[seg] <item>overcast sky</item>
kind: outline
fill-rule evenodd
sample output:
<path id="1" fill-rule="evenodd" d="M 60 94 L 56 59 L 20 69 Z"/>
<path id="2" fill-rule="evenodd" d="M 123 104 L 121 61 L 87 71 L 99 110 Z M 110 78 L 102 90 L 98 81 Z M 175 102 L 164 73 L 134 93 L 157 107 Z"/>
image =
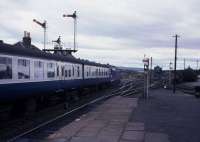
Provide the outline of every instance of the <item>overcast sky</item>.
<path id="1" fill-rule="evenodd" d="M 41 48 L 43 47 L 43 31 L 39 26 L 32 22 L 34 18 L 40 21 L 46 20 L 48 24 L 47 35 L 48 33 L 48 48 L 53 48 L 51 41 L 57 39 L 58 36 L 61 36 L 66 48 L 73 47 L 73 20 L 68 18 L 63 18 L 62 14 L 72 14 L 74 10 L 77 10 L 78 18 L 78 47 L 79 51 L 74 55 L 77 57 L 92 60 L 103 63 L 108 63 L 119 66 L 142 67 L 143 65 L 142 60 L 145 53 L 148 57 L 152 56 L 154 60 L 154 65 L 159 65 L 167 69 L 170 61 L 170 59 L 173 63 L 174 51 L 174 39 L 172 36 L 176 34 L 180 34 L 179 43 L 178 56 L 179 60 L 178 64 L 178 68 L 183 68 L 183 58 L 191 59 L 186 62 L 186 64 L 196 68 L 196 64 L 195 60 L 200 57 L 199 47 L 200 43 L 200 8 L 199 10 L 200 0 L 113 0 L 42 0 L 1 0 L 0 5 L 0 39 L 12 44 L 22 39 L 24 29 L 32 34 L 31 35 L 33 44 L 34 44 Z"/>

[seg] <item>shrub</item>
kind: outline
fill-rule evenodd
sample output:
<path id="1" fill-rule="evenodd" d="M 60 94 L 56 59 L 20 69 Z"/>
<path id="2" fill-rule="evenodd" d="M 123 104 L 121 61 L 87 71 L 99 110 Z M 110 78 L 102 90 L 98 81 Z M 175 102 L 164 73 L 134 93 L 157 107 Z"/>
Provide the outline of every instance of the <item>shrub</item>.
<path id="1" fill-rule="evenodd" d="M 197 80 L 197 75 L 196 71 L 195 71 L 191 68 L 189 67 L 183 71 L 183 81 L 186 82 L 192 82 Z"/>

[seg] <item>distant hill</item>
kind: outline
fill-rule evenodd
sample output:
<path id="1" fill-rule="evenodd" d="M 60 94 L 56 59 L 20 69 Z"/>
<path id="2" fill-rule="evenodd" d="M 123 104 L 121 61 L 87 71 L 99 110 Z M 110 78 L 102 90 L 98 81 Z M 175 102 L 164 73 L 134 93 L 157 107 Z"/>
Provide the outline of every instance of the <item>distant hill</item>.
<path id="1" fill-rule="evenodd" d="M 134 71 L 143 72 L 144 69 L 143 68 L 131 67 L 117 67 L 122 70 Z"/>

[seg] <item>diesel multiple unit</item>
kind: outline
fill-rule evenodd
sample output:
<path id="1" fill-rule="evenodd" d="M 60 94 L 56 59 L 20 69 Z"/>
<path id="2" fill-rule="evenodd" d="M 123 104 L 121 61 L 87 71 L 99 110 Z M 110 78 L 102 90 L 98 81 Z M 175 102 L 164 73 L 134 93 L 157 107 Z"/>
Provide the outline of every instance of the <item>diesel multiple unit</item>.
<path id="1" fill-rule="evenodd" d="M 9 44 L 6 44 L 2 41 L 0 41 L 0 101 L 7 101 L 28 98 L 32 96 L 38 97 L 48 93 L 64 91 L 74 89 L 80 89 L 86 87 L 93 86 L 97 86 L 103 84 L 109 84 L 113 82 L 119 81 L 119 77 L 116 71 L 116 68 L 110 65 L 96 63 L 76 58 L 70 54 L 63 52 L 59 52 L 53 53 L 45 52 L 32 45 L 30 36 L 29 34 L 24 36 L 23 41 L 17 43 L 13 45 Z"/>

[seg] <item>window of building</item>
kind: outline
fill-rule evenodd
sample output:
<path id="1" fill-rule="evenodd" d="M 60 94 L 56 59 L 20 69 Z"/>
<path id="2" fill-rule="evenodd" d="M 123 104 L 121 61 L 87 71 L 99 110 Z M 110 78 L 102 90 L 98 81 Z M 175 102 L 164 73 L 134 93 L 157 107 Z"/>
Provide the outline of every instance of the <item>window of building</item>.
<path id="1" fill-rule="evenodd" d="M 40 61 L 34 61 L 34 78 L 37 79 L 43 79 L 44 77 L 44 63 Z"/>
<path id="2" fill-rule="evenodd" d="M 7 57 L 0 57 L 0 79 L 12 79 L 12 59 Z"/>
<path id="3" fill-rule="evenodd" d="M 47 77 L 50 78 L 54 78 L 55 76 L 55 64 L 53 63 L 47 63 Z"/>
<path id="4" fill-rule="evenodd" d="M 25 59 L 18 59 L 18 79 L 30 79 L 30 61 Z"/>

